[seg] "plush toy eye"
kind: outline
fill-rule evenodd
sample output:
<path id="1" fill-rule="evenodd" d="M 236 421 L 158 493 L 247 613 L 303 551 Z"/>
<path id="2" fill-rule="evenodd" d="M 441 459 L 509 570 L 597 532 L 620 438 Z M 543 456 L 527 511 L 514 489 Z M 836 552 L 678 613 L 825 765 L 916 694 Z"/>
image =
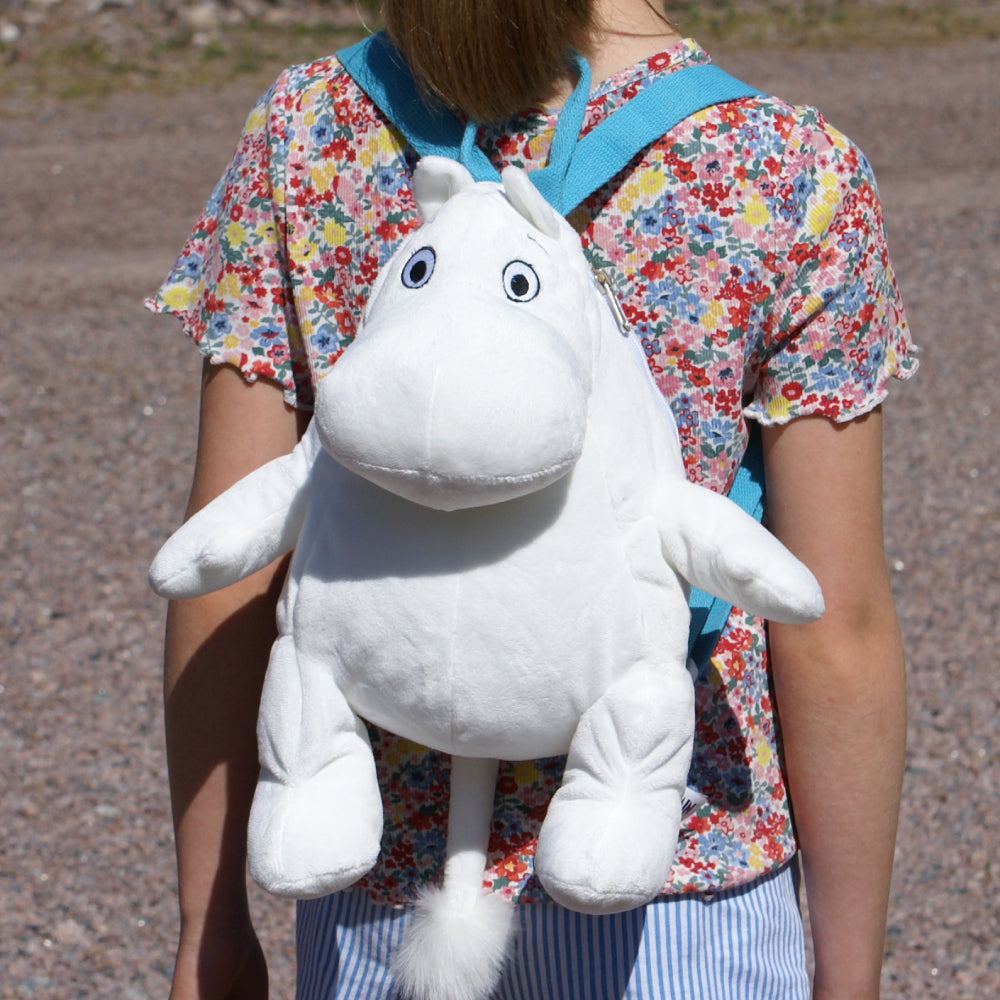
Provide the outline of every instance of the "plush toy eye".
<path id="1" fill-rule="evenodd" d="M 539 279 L 533 268 L 528 264 L 519 260 L 513 260 L 506 265 L 503 272 L 503 281 L 505 293 L 510 300 L 518 302 L 528 302 L 538 294 L 540 287 Z"/>
<path id="2" fill-rule="evenodd" d="M 432 275 L 435 266 L 436 256 L 433 248 L 426 246 L 415 251 L 405 264 L 401 276 L 404 286 L 414 289 L 419 288 L 426 284 Z"/>

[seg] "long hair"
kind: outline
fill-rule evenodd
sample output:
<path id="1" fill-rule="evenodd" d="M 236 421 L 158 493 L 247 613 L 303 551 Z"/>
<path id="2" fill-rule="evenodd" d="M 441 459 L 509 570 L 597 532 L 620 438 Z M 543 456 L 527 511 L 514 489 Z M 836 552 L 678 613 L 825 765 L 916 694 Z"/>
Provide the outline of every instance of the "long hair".
<path id="1" fill-rule="evenodd" d="M 501 121 L 547 96 L 567 69 L 567 53 L 572 49 L 586 52 L 594 26 L 594 0 L 384 0 L 383 16 L 390 39 L 401 53 L 421 86 L 451 109 L 462 111 L 478 122 Z"/>

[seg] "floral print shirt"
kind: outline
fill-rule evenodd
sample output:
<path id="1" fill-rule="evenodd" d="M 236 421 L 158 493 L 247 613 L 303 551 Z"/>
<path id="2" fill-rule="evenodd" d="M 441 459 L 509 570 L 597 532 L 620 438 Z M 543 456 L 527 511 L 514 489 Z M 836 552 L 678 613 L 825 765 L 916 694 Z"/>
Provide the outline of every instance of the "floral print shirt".
<path id="1" fill-rule="evenodd" d="M 840 421 L 862 415 L 883 401 L 890 377 L 908 377 L 916 363 L 886 248 L 878 196 L 870 167 L 857 148 L 813 110 L 766 97 L 740 99 L 696 113 L 654 143 L 569 215 L 592 262 L 615 274 L 623 305 L 657 382 L 676 414 L 689 479 L 726 492 L 746 447 L 748 419 L 768 425 L 815 413 Z M 239 147 L 150 308 L 176 314 L 207 358 L 281 384 L 291 404 L 310 409 L 315 383 L 351 342 L 374 279 L 405 233 L 420 223 L 409 185 L 415 154 L 333 57 L 288 69 L 251 112 Z M 709 665 L 696 682 L 697 728 L 690 782 L 708 801 L 685 820 L 666 892 L 715 890 L 744 883 L 787 862 L 796 850 L 771 690 L 764 623 L 734 608 Z M 371 728 L 386 808 L 381 860 L 363 882 L 376 898 L 394 903 L 412 898 L 421 884 L 441 877 L 448 804 L 448 757 Z M 564 762 L 555 758 L 502 764 L 489 852 L 488 885 L 514 901 L 546 898 L 531 869 L 535 839 Z M 710 58 L 689 39 L 607 80 L 592 92 L 583 129 L 588 129 L 661 75 Z M 545 163 L 556 115 L 537 107 L 500 127 L 480 129 L 479 143 L 498 167 L 511 162 L 530 169 Z"/>

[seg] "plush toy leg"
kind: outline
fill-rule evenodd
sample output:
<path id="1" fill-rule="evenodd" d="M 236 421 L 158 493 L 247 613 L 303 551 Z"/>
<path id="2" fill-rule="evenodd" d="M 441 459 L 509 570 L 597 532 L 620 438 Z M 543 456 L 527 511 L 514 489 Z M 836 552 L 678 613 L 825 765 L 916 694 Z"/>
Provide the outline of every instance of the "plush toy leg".
<path id="1" fill-rule="evenodd" d="M 258 731 L 261 772 L 251 811 L 248 833 L 249 866 L 253 878 L 271 893 L 305 899 L 348 887 L 373 866 L 379 851 L 382 826 L 382 807 L 370 744 L 363 723 L 356 717 L 325 666 L 304 661 L 297 654 L 292 635 L 282 635 L 273 646 L 262 695 Z"/>
<path id="2" fill-rule="evenodd" d="M 584 912 L 610 913 L 642 905 L 654 897 L 666 881 L 675 850 L 690 759 L 694 726 L 693 685 L 684 667 L 640 663 L 617 681 L 582 717 L 571 744 L 562 785 L 551 802 L 540 833 L 535 859 L 535 870 L 551 897 L 566 907 Z"/>
<path id="3" fill-rule="evenodd" d="M 452 761 L 451 790 L 446 864 L 443 887 L 426 890 L 417 904 L 413 922 L 393 962 L 393 971 L 400 993 L 415 1000 L 482 1000 L 492 993 L 500 977 L 511 932 L 513 908 L 482 888 L 498 764 L 493 760 L 454 757 Z"/>

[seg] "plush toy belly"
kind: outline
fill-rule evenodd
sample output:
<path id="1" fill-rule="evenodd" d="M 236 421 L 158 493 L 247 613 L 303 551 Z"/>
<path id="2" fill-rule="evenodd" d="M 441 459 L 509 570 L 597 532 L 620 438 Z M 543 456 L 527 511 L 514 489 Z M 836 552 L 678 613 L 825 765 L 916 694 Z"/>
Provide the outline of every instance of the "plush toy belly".
<path id="1" fill-rule="evenodd" d="M 636 571 L 629 551 L 660 552 L 652 519 L 619 526 L 604 491 L 584 482 L 593 472 L 587 460 L 554 485 L 517 500 L 488 507 L 441 512 L 402 499 L 350 473 L 323 455 L 315 474 L 321 477 L 297 548 L 287 609 L 299 657 L 327 664 L 356 712 L 375 724 L 426 745 L 462 755 L 522 759 L 566 752 L 581 715 L 627 667 L 642 659 L 683 664 L 683 651 L 675 650 L 677 629 L 652 629 L 669 611 L 686 616 L 685 594 L 661 558 Z"/>

